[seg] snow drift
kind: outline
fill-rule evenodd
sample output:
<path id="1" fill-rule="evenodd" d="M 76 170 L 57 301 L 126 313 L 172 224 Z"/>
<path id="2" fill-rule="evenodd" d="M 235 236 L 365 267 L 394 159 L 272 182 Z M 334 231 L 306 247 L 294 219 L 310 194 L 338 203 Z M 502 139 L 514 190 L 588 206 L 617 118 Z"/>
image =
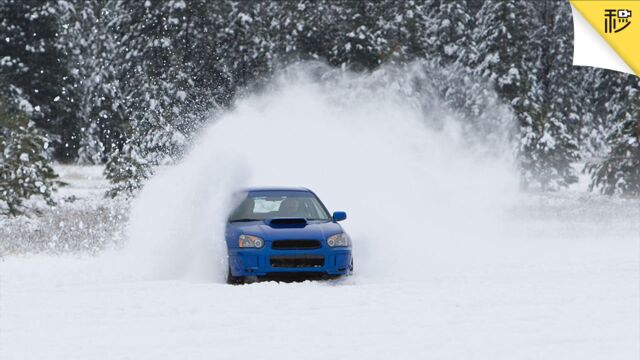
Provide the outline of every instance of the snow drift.
<path id="1" fill-rule="evenodd" d="M 398 68 L 386 67 L 369 74 L 354 74 L 313 63 L 290 67 L 281 72 L 261 93 L 240 99 L 232 110 L 214 121 L 203 132 L 185 159 L 176 166 L 164 169 L 147 184 L 133 205 L 126 253 L 139 271 L 154 278 L 190 277 L 221 280 L 227 269 L 223 232 L 231 191 L 244 186 L 305 186 L 315 191 L 331 211 L 346 210 L 350 218 L 343 224 L 353 238 L 357 279 L 374 280 L 391 276 L 418 275 L 454 263 L 461 264 L 478 258 L 478 253 L 499 241 L 502 218 L 517 188 L 516 179 L 509 156 L 495 154 L 510 154 L 507 142 L 486 143 L 483 138 L 505 139 L 511 120 L 510 114 L 498 106 L 482 116 L 490 118 L 481 128 L 471 124 L 441 100 L 426 68 L 419 64 Z"/>

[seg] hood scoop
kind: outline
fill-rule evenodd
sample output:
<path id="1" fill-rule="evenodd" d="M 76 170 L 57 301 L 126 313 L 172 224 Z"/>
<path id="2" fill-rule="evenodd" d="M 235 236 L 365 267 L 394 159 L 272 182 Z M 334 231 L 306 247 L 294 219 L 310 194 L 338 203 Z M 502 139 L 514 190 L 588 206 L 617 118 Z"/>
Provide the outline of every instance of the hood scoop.
<path id="1" fill-rule="evenodd" d="M 265 224 L 266 224 L 273 228 L 304 228 L 307 224 L 306 218 L 274 218 L 265 220 Z"/>

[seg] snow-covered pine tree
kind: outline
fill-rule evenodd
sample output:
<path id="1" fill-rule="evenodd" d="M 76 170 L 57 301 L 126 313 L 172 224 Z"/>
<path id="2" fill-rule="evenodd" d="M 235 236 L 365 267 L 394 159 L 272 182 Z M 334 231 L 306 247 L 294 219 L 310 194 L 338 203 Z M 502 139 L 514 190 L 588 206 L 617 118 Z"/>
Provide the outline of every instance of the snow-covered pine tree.
<path id="1" fill-rule="evenodd" d="M 22 111 L 40 128 L 52 135 L 56 156 L 63 160 L 69 160 L 75 157 L 78 129 L 75 122 L 75 105 L 68 96 L 67 91 L 69 87 L 69 75 L 65 67 L 66 57 L 58 46 L 57 38 L 59 10 L 56 2 L 11 0 L 0 0 L 0 33 L 2 37 L 0 44 L 0 80 L 7 85 L 0 87 L 0 94 L 5 100 L 9 109 Z"/>
<path id="2" fill-rule="evenodd" d="M 380 26 L 383 15 L 393 4 L 388 1 L 382 1 L 375 3 L 358 1 L 360 2 L 346 2 L 334 5 L 330 14 L 338 26 L 333 29 L 336 34 L 328 58 L 329 63 L 336 66 L 348 66 L 356 70 L 373 69 L 379 66 L 391 53 L 384 27 Z"/>
<path id="3" fill-rule="evenodd" d="M 530 93 L 534 84 L 530 78 L 536 71 L 536 64 L 531 61 L 531 57 L 536 58 L 539 54 L 539 41 L 538 32 L 540 25 L 536 20 L 536 12 L 532 5 L 515 0 L 502 1 L 492 0 L 484 3 L 477 16 L 479 20 L 473 35 L 474 40 L 477 45 L 479 57 L 476 61 L 476 73 L 493 82 L 498 92 L 517 109 L 528 110 L 527 103 L 523 97 Z M 519 111 L 526 116 L 527 111 Z"/>
<path id="4" fill-rule="evenodd" d="M 397 2 L 395 7 L 385 11 L 386 23 L 386 32 L 388 39 L 391 58 L 387 60 L 398 62 L 405 62 L 417 59 L 424 59 L 428 57 L 427 53 L 431 47 L 430 39 L 428 35 L 429 19 L 433 11 L 433 7 L 432 0 L 407 0 L 409 1 Z"/>
<path id="5" fill-rule="evenodd" d="M 318 59 L 327 59 L 332 47 L 337 31 L 338 23 L 334 16 L 336 12 L 335 8 L 340 6 L 333 4 L 327 0 L 312 1 L 308 0 L 294 2 L 279 2 L 283 16 L 278 19 L 281 32 L 276 38 L 275 48 L 279 56 L 278 61 L 283 64 L 288 61 Z"/>
<path id="6" fill-rule="evenodd" d="M 224 107 L 230 105 L 234 90 L 231 85 L 232 80 L 226 59 L 226 55 L 223 43 L 226 38 L 229 27 L 226 16 L 232 5 L 224 1 L 215 2 L 204 0 L 190 0 L 183 10 L 183 17 L 180 23 L 179 38 L 177 39 L 176 60 L 183 64 L 177 88 L 177 95 L 182 98 L 182 107 L 190 110 L 185 112 L 185 121 L 178 125 L 182 132 L 189 135 L 199 128 L 203 120 L 203 115 L 213 108 Z"/>
<path id="7" fill-rule="evenodd" d="M 111 188 L 107 191 L 106 195 L 110 197 L 123 196 L 127 197 L 133 195 L 142 188 L 144 181 L 152 175 L 152 165 L 143 157 L 138 154 L 136 148 L 125 145 L 122 151 L 116 150 L 108 160 L 105 167 L 105 176 L 112 184 Z"/>
<path id="8" fill-rule="evenodd" d="M 119 93 L 118 81 L 115 77 L 117 73 L 115 69 L 118 65 L 116 32 L 109 25 L 119 13 L 116 0 L 69 0 L 58 2 L 61 15 L 60 20 L 59 45 L 68 58 L 66 63 L 73 85 L 69 92 L 77 106 L 75 117 L 79 127 L 78 163 L 83 164 L 94 164 L 103 163 L 108 149 L 115 148 L 120 140 L 113 136 L 126 120 L 123 115 L 123 100 Z"/>
<path id="9" fill-rule="evenodd" d="M 432 67 L 433 76 L 438 79 L 435 83 L 441 96 L 453 111 L 458 112 L 460 116 L 464 117 L 464 133 L 473 133 L 472 138 L 480 138 L 485 137 L 488 143 L 496 141 L 489 138 L 500 132 L 495 129 L 496 122 L 503 120 L 495 116 L 486 116 L 488 111 L 492 112 L 498 105 L 498 100 L 493 89 L 485 85 L 483 80 L 473 73 L 473 69 L 477 56 L 475 52 L 476 44 L 473 34 L 476 27 L 473 15 L 466 2 L 454 2 L 438 1 L 431 4 L 432 11 L 428 18 L 427 24 L 428 50 L 426 58 Z"/>
<path id="10" fill-rule="evenodd" d="M 538 2 L 538 8 L 541 25 L 539 68 L 537 79 L 542 103 L 540 124 L 533 125 L 537 134 L 534 150 L 535 161 L 531 163 L 528 170 L 532 176 L 529 182 L 535 182 L 541 190 L 557 190 L 579 180 L 572 164 L 580 158 L 578 141 L 581 110 L 579 109 L 581 100 L 575 97 L 577 91 L 574 68 L 572 64 L 573 39 L 571 17 L 571 11 L 568 3 L 551 0 L 546 0 Z"/>
<path id="11" fill-rule="evenodd" d="M 343 51 L 337 49 L 336 42 L 344 35 L 346 16 L 345 4 L 328 0 L 305 0 L 296 2 L 278 2 L 279 7 L 269 15 L 278 25 L 281 30 L 280 34 L 274 34 L 273 38 L 278 64 L 284 65 L 288 62 L 298 60 L 321 59 L 337 66 L 342 65 L 341 60 L 336 57 L 338 52 Z M 278 12 L 282 12 L 282 16 L 277 16 Z M 260 17 L 265 14 L 255 14 Z"/>
<path id="12" fill-rule="evenodd" d="M 536 166 L 540 157 L 538 143 L 542 133 L 542 94 L 538 77 L 539 65 L 536 60 L 540 57 L 541 36 L 541 27 L 534 3 L 515 0 L 491 0 L 484 3 L 477 16 L 479 23 L 474 32 L 474 37 L 479 55 L 475 69 L 477 74 L 489 80 L 494 86 L 501 98 L 513 108 L 519 128 L 517 139 L 517 152 L 520 164 L 522 186 L 526 188 L 536 185 L 538 173 Z"/>
<path id="13" fill-rule="evenodd" d="M 607 138 L 607 144 L 610 150 L 602 160 L 589 163 L 586 168 L 591 174 L 592 183 L 590 185 L 590 190 L 599 190 L 604 194 L 640 195 L 640 80 L 635 76 L 624 74 L 615 74 L 611 73 L 610 77 L 616 78 L 614 90 L 605 104 L 608 112 L 607 121 L 611 125 Z"/>
<path id="14" fill-rule="evenodd" d="M 226 101 L 218 101 L 216 105 L 223 106 L 229 105 L 231 98 L 250 89 L 254 89 L 265 84 L 265 80 L 271 75 L 276 67 L 298 60 L 295 39 L 297 34 L 293 23 L 302 20 L 295 17 L 298 6 L 304 8 L 304 2 L 297 3 L 289 2 L 251 2 L 227 0 L 216 3 L 209 4 L 210 12 L 222 14 L 210 27 L 217 29 L 207 41 L 216 45 L 214 51 L 218 60 L 214 67 L 220 69 L 219 75 L 223 78 L 222 83 L 226 85 Z"/>
<path id="15" fill-rule="evenodd" d="M 501 113 L 504 109 L 491 86 L 487 86 L 486 81 L 473 73 L 476 45 L 472 34 L 476 27 L 474 12 L 467 6 L 467 2 L 423 1 L 410 3 L 414 7 L 402 10 L 412 15 L 402 26 L 421 33 L 403 37 L 405 42 L 416 44 L 413 50 L 408 50 L 410 59 L 416 57 L 423 60 L 423 69 L 431 79 L 440 98 L 460 117 L 464 118 L 462 132 L 469 139 L 479 139 L 484 137 L 485 141 L 480 148 L 488 149 L 500 142 L 505 142 L 503 138 L 498 139 L 495 135 L 506 133 L 502 130 L 509 115 Z M 423 38 L 419 43 L 409 40 L 413 35 Z M 402 3 L 405 7 L 410 4 Z"/>
<path id="16" fill-rule="evenodd" d="M 99 164 L 103 163 L 103 158 L 105 155 L 105 149 L 104 145 L 100 139 L 101 135 L 99 127 L 97 122 L 90 122 L 87 128 L 81 128 L 81 137 L 78 152 L 78 158 L 77 162 L 84 165 L 89 164 Z"/>
<path id="17" fill-rule="evenodd" d="M 266 22 L 270 24 L 269 31 L 269 40 L 273 53 L 274 66 L 283 66 L 299 60 L 311 60 L 328 58 L 340 25 L 334 15 L 339 13 L 340 5 L 327 0 L 302 0 L 294 2 L 274 2 L 264 9 L 265 14 L 256 14 L 256 16 L 266 16 L 270 19 Z"/>
<path id="18" fill-rule="evenodd" d="M 104 174 L 114 184 L 109 194 L 113 196 L 122 191 L 132 191 L 138 189 L 140 185 L 151 173 L 152 167 L 161 164 L 165 164 L 180 156 L 185 145 L 185 135 L 178 129 L 185 117 L 181 116 L 186 93 L 180 90 L 180 85 L 189 81 L 186 71 L 189 62 L 184 58 L 183 23 L 186 18 L 187 4 L 181 0 L 168 0 L 120 3 L 111 26 L 121 32 L 118 39 L 118 51 L 115 58 L 119 66 L 114 69 L 119 80 L 119 91 L 123 100 L 123 116 L 130 121 L 124 129 L 126 144 L 120 149 L 112 149 Z"/>
<path id="19" fill-rule="evenodd" d="M 28 119 L 26 114 L 13 112 L 5 106 L 0 98 L 0 213 L 12 216 L 23 214 L 27 210 L 23 202 L 34 196 L 41 196 L 50 205 L 55 205 L 52 194 L 57 184 L 57 176 L 51 167 L 49 155 L 46 151 L 49 143 L 48 139 L 41 130 L 37 129 L 34 122 Z"/>
<path id="20" fill-rule="evenodd" d="M 476 44 L 472 34 L 476 26 L 473 16 L 466 1 L 442 1 L 429 16 L 427 34 L 430 46 L 428 50 L 427 59 L 438 65 L 446 67 L 452 64 L 459 64 L 466 67 L 472 63 L 477 57 L 475 53 Z"/>
<path id="21" fill-rule="evenodd" d="M 580 147 L 581 157 L 589 162 L 594 159 L 602 158 L 607 154 L 609 150 L 606 139 L 609 128 L 612 124 L 607 123 L 609 115 L 606 106 L 613 92 L 617 92 L 616 85 L 619 78 L 619 73 L 612 71 L 588 67 L 586 68 L 578 68 L 578 73 L 576 74 L 577 92 L 576 98 L 581 100 L 581 106 L 582 112 L 579 132 L 578 136 Z"/>

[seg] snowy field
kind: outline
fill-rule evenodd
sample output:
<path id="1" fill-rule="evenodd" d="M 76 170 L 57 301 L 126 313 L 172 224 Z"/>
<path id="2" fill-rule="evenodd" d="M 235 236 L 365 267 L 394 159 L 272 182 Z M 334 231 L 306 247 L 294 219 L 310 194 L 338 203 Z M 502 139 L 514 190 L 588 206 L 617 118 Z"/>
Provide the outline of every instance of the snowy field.
<path id="1" fill-rule="evenodd" d="M 65 168 L 60 172 L 69 185 L 60 196 L 71 198 L 32 226 L 50 230 L 31 236 L 32 248 L 5 246 L 0 269 L 0 360 L 45 359 L 465 359 L 636 359 L 640 358 L 640 201 L 605 197 L 585 192 L 584 183 L 565 191 L 548 194 L 522 194 L 517 189 L 517 179 L 508 159 L 487 158 L 469 150 L 457 127 L 433 129 L 422 126 L 414 108 L 387 94 L 371 93 L 367 81 L 339 80 L 330 91 L 301 80 L 271 94 L 242 101 L 234 111 L 205 130 L 183 163 L 162 169 L 129 207 L 102 198 L 106 184 L 95 168 Z M 268 282 L 233 287 L 222 282 L 225 270 L 222 226 L 228 195 L 235 186 L 256 185 L 305 185 L 315 190 L 331 210 L 346 210 L 350 215 L 344 226 L 354 240 L 355 274 L 336 281 Z M 4 244 L 28 230 L 18 221 L 4 221 L 1 240 Z M 77 219 L 81 212 L 88 218 L 82 224 L 60 225 L 59 217 Z M 347 93 L 354 98 L 376 100 L 339 105 Z M 102 240 L 96 242 L 87 229 L 96 229 Z"/>
<path id="2" fill-rule="evenodd" d="M 105 199 L 104 194 L 108 184 L 102 174 L 103 166 L 88 166 L 82 167 L 66 165 L 55 165 L 55 170 L 64 184 L 54 195 L 57 205 L 51 208 L 39 198 L 29 202 L 31 207 L 35 208 L 38 213 L 23 217 L 9 218 L 0 218 L 0 257 L 32 253 L 64 254 L 69 252 L 96 253 L 108 247 L 116 246 L 122 242 L 121 235 L 123 225 L 126 221 L 128 207 L 125 201 Z"/>
<path id="3" fill-rule="evenodd" d="M 601 198 L 568 194 L 548 197 L 529 197 L 526 205 L 513 211 L 527 217 L 509 226 L 514 244 L 496 250 L 496 256 L 485 257 L 487 252 L 462 264 L 456 261 L 420 272 L 416 276 L 372 277 L 359 270 L 350 278 L 331 282 L 271 283 L 231 286 L 216 282 L 189 280 L 141 280 L 119 268 L 111 253 L 96 257 L 56 256 L 6 257 L 0 265 L 0 359 L 223 359 L 248 358 L 285 359 L 358 358 L 527 359 L 637 359 L 640 354 L 639 239 L 640 228 L 634 220 L 639 218 L 638 203 L 614 203 Z"/>

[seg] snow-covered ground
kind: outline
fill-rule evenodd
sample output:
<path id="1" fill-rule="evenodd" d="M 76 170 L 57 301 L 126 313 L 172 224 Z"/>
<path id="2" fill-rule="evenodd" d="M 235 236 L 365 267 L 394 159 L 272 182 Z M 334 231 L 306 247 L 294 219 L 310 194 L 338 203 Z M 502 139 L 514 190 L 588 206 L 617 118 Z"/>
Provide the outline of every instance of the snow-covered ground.
<path id="1" fill-rule="evenodd" d="M 163 170 L 148 183 L 127 212 L 128 226 L 92 215 L 100 206 L 113 207 L 98 191 L 106 185 L 95 170 L 67 168 L 60 171 L 70 184 L 63 195 L 78 197 L 69 205 L 59 205 L 60 217 L 78 218 L 82 208 L 107 237 L 106 227 L 122 226 L 126 234 L 112 242 L 121 246 L 82 247 L 92 235 L 78 225 L 64 227 L 69 251 L 49 251 L 36 240 L 32 251 L 18 247 L 0 261 L 0 359 L 328 359 L 637 359 L 640 355 L 640 201 L 588 194 L 579 186 L 563 192 L 548 194 L 523 194 L 517 191 L 517 176 L 508 160 L 476 155 L 449 117 L 437 130 L 424 126 L 421 119 L 444 114 L 443 110 L 422 114 L 391 93 L 381 92 L 365 78 L 331 83 L 330 90 L 301 80 L 267 95 L 240 102 L 235 110 L 205 131 L 183 163 Z M 267 282 L 233 287 L 222 282 L 225 268 L 221 235 L 227 196 L 233 188 L 248 185 L 305 185 L 315 190 L 331 210 L 348 210 L 349 217 L 344 226 L 354 239 L 355 275 L 341 280 L 292 283 Z M 21 233 L 18 222 L 5 222 L 3 236 Z"/>
<path id="2" fill-rule="evenodd" d="M 516 210 L 529 214 L 531 219 L 515 222 L 509 230 L 516 244 L 495 250 L 496 255 L 429 269 L 429 273 L 393 278 L 373 278 L 360 271 L 344 280 L 326 282 L 262 283 L 235 287 L 214 282 L 186 280 L 141 280 L 121 269 L 111 256 L 76 258 L 72 256 L 7 258 L 0 264 L 0 359 L 234 359 L 241 358 L 286 359 L 301 358 L 406 359 L 429 358 L 454 359 L 637 359 L 640 354 L 639 238 L 640 234 L 638 206 L 616 204 L 618 211 L 612 211 L 606 199 L 593 199 L 591 205 L 570 197 L 532 197 L 527 206 Z M 577 208 L 581 212 L 576 219 L 561 218 L 563 213 L 574 214 Z"/>
<path id="3" fill-rule="evenodd" d="M 104 194 L 108 186 L 108 181 L 102 176 L 103 166 L 74 166 L 56 164 L 54 168 L 63 184 L 54 195 L 56 206 L 50 207 L 41 199 L 35 198 L 29 201 L 30 207 L 38 209 L 27 216 L 12 218 L 0 218 L 0 257 L 11 255 L 34 253 L 43 253 L 56 254 L 72 252 L 95 253 L 112 246 L 120 244 L 122 240 L 120 235 L 128 213 L 128 204 L 124 201 L 105 198 Z"/>

